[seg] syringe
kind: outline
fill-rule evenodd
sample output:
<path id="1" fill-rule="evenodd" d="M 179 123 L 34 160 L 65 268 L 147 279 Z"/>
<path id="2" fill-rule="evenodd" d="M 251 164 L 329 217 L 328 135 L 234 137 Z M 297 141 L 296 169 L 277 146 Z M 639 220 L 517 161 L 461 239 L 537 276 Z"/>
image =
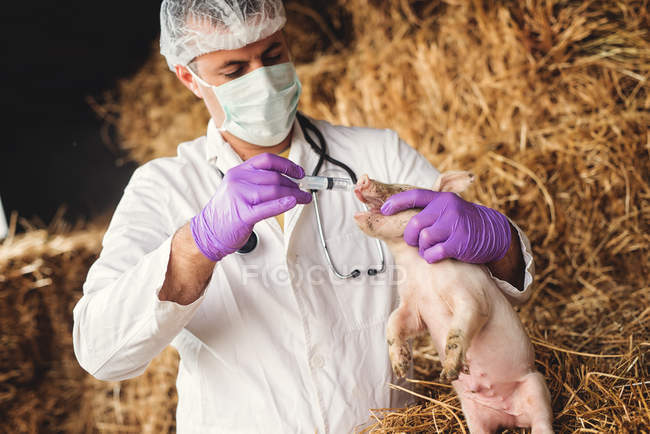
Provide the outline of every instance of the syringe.
<path id="1" fill-rule="evenodd" d="M 300 186 L 300 189 L 308 191 L 309 190 L 329 190 L 352 191 L 355 185 L 351 179 L 345 178 L 318 176 L 305 176 L 300 180 L 286 176 Z"/>

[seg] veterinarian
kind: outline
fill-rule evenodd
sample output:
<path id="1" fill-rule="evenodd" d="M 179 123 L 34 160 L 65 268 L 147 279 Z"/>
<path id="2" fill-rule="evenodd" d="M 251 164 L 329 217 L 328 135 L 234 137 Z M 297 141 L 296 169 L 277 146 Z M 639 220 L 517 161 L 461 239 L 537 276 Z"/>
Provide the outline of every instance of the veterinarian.
<path id="1" fill-rule="evenodd" d="M 83 296 L 74 309 L 74 350 L 82 367 L 101 380 L 122 380 L 142 375 L 150 361 L 171 343 L 179 352 L 177 427 L 179 433 L 244 432 L 346 433 L 368 419 L 370 408 L 403 406 L 409 396 L 387 386 L 393 379 L 385 339 L 386 320 L 397 304 L 395 283 L 399 276 L 389 252 L 364 235 L 356 226 L 352 215 L 363 208 L 352 193 L 330 191 L 306 192 L 283 175 L 299 178 L 317 169 L 320 176 L 347 178 L 365 173 L 381 181 L 430 187 L 440 173 L 393 131 L 336 126 L 295 114 L 301 90 L 282 29 L 286 21 L 282 1 L 164 0 L 161 7 L 161 52 L 180 81 L 204 103 L 211 116 L 205 136 L 179 145 L 177 157 L 152 160 L 134 172 L 104 237 L 102 253 L 88 273 Z M 449 193 L 412 190 L 392 197 L 381 210 L 390 214 L 413 206 L 424 209 L 409 222 L 404 236 L 429 263 L 449 257 L 487 265 L 500 287 L 515 302 L 526 301 L 533 274 L 532 254 L 526 236 L 502 214 Z"/>

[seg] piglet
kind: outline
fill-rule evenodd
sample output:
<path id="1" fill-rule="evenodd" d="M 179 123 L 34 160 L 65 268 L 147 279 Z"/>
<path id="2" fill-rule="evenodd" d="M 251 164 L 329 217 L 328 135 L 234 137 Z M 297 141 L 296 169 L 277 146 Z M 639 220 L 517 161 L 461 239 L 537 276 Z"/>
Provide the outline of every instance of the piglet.
<path id="1" fill-rule="evenodd" d="M 408 339 L 428 329 L 442 362 L 441 380 L 451 382 L 458 395 L 471 433 L 491 433 L 502 427 L 532 427 L 532 434 L 552 433 L 552 414 L 550 406 L 550 396 L 543 377 L 535 368 L 533 347 L 517 314 L 505 296 L 492 279 L 486 266 L 466 263 L 451 259 L 429 264 L 419 256 L 417 247 L 408 246 L 402 238 L 407 221 L 420 209 L 410 209 L 391 216 L 383 216 L 379 210 L 384 201 L 393 194 L 417 187 L 405 185 L 385 184 L 370 179 L 364 174 L 355 187 L 355 195 L 371 209 L 367 212 L 356 213 L 355 219 L 360 229 L 369 236 L 383 240 L 393 254 L 397 265 L 405 275 L 398 286 L 400 305 L 390 316 L 387 326 L 388 349 L 393 371 L 402 378 L 406 373 L 412 359 Z M 433 190 L 461 193 L 473 180 L 473 176 L 467 172 L 446 172 L 439 176 Z"/>

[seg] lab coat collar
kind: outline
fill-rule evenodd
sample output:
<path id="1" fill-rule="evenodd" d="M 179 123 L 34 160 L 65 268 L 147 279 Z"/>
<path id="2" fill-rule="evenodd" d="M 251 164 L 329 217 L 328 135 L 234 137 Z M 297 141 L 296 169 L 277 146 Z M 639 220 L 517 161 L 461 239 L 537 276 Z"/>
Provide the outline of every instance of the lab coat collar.
<path id="1" fill-rule="evenodd" d="M 306 140 L 303 131 L 297 118 L 294 121 L 292 142 L 289 154 L 289 159 L 303 168 L 306 176 L 311 174 L 318 161 L 318 154 L 314 151 Z M 291 239 L 300 216 L 305 208 L 313 206 L 313 202 L 306 205 L 297 205 L 285 214 L 284 240 L 285 248 L 285 254 L 290 249 Z M 326 132 L 321 131 L 325 137 Z"/>

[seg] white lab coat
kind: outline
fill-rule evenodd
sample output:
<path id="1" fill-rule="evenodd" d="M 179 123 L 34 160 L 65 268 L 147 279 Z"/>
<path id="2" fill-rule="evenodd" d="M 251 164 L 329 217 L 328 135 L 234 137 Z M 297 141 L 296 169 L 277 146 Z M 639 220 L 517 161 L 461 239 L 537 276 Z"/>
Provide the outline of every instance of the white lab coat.
<path id="1" fill-rule="evenodd" d="M 119 380 L 138 376 L 164 347 L 171 344 L 179 351 L 177 426 L 178 433 L 246 432 L 298 432 L 343 433 L 368 420 L 370 408 L 404 406 L 409 395 L 389 389 L 388 382 L 394 382 L 385 344 L 385 324 L 390 313 L 397 305 L 394 259 L 384 245 L 388 272 L 371 277 L 365 273 L 370 266 L 378 266 L 379 256 L 375 243 L 357 228 L 352 215 L 362 207 L 353 195 L 337 192 L 319 192 L 324 233 L 336 267 L 346 273 L 357 267 L 363 274 L 357 279 L 340 280 L 329 271 L 318 236 L 313 205 L 299 205 L 286 213 L 284 233 L 275 218 L 266 219 L 254 226 L 260 240 L 256 250 L 246 255 L 232 254 L 217 263 L 207 288 L 199 299 L 187 306 L 156 298 L 165 277 L 172 235 L 208 202 L 221 180 L 216 167 L 225 172 L 242 161 L 210 121 L 207 135 L 179 146 L 177 157 L 155 159 L 136 170 L 125 191 L 103 240 L 103 251 L 88 273 L 83 296 L 74 309 L 74 349 L 81 366 L 98 379 Z M 431 187 L 439 173 L 419 153 L 399 139 L 394 131 L 334 126 L 324 121 L 314 121 L 326 139 L 330 155 L 349 165 L 359 175 L 366 173 L 377 180 Z M 310 172 L 318 161 L 296 121 L 289 158 Z M 522 293 L 504 281 L 497 282 L 504 291 L 521 302 L 528 298 L 534 270 L 528 238 L 519 230 L 526 263 L 525 289 Z M 341 169 L 326 162 L 320 175 L 347 176 Z"/>

